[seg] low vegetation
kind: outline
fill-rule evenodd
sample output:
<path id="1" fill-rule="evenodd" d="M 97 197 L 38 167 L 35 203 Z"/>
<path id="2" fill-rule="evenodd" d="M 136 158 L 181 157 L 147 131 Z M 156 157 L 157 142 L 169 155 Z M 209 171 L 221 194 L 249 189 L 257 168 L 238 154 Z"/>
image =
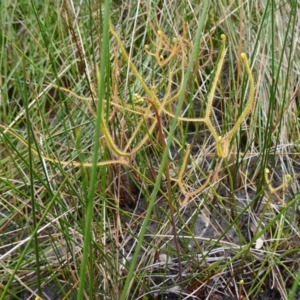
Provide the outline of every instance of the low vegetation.
<path id="1" fill-rule="evenodd" d="M 300 172 L 300 128 L 299 71 L 300 55 L 298 1 L 279 2 L 266 0 L 258 2 L 192 1 L 96 1 L 81 2 L 73 0 L 39 2 L 21 0 L 14 4 L 9 1 L 0 2 L 0 66 L 1 70 L 0 179 L 1 215 L 0 230 L 0 299 L 296 299 L 300 274 L 299 198 Z"/>

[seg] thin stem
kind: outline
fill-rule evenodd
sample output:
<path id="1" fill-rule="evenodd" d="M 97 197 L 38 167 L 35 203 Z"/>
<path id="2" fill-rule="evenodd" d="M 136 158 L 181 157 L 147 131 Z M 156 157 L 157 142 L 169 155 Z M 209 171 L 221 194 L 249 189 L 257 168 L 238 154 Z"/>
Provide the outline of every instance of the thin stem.
<path id="1" fill-rule="evenodd" d="M 169 167 L 169 160 L 167 159 L 165 166 L 165 174 L 167 181 L 167 198 L 170 211 L 171 220 L 172 224 L 173 230 L 174 241 L 178 257 L 179 278 L 182 280 L 182 271 L 181 260 L 180 249 L 176 227 L 175 217 L 172 198 L 171 181 L 170 175 L 169 172 L 170 168 Z M 156 115 L 158 128 L 158 133 L 159 141 L 162 147 L 162 150 L 165 151 L 166 146 L 165 139 L 162 128 L 161 120 L 158 112 L 156 107 L 151 99 L 147 98 L 147 100 L 151 103 Z"/>

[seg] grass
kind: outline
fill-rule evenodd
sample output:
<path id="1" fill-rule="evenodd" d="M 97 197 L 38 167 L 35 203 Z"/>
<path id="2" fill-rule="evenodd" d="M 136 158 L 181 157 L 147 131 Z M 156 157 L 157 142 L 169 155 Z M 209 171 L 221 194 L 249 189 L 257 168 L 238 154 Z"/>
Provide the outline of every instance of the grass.
<path id="1" fill-rule="evenodd" d="M 83 4 L 76 1 L 44 2 L 22 0 L 15 4 L 1 0 L 0 9 L 1 129 L 0 160 L 1 219 L 0 224 L 0 299 L 161 299 L 166 296 L 181 299 L 253 299 L 296 299 L 299 295 L 299 207 L 300 139 L 299 69 L 298 1 L 225 2 L 197 1 L 124 1 L 104 2 L 88 1 Z"/>

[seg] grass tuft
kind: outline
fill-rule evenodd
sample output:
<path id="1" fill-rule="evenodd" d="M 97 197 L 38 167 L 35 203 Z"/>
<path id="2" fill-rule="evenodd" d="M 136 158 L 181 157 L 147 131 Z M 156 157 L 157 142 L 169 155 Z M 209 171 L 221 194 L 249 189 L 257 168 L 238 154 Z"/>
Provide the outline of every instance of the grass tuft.
<path id="1" fill-rule="evenodd" d="M 182 299 L 263 299 L 272 294 L 273 299 L 295 299 L 299 293 L 300 247 L 299 208 L 300 163 L 299 74 L 298 1 L 280 2 L 268 1 L 240 3 L 181 1 L 113 1 L 80 3 L 73 0 L 66 0 L 61 3 L 28 1 L 21 0 L 14 4 L 4 0 L 0 2 L 0 103 L 1 107 L 0 120 L 0 236 L 0 299 L 158 299 L 166 297 Z"/>

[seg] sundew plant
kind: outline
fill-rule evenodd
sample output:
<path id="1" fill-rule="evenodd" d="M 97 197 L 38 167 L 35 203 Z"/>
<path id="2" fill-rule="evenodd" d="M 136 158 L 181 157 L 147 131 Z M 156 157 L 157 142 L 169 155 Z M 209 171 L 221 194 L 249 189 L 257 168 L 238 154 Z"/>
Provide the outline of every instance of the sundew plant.
<path id="1" fill-rule="evenodd" d="M 15 3 L 4 0 L 0 4 L 0 101 L 0 202 L 0 299 L 268 299 L 296 299 L 299 295 L 300 262 L 299 209 L 300 139 L 299 64 L 300 60 L 299 23 L 299 3 L 295 1 L 164 1 L 79 1 L 75 0 L 53 1 L 20 0 Z"/>

